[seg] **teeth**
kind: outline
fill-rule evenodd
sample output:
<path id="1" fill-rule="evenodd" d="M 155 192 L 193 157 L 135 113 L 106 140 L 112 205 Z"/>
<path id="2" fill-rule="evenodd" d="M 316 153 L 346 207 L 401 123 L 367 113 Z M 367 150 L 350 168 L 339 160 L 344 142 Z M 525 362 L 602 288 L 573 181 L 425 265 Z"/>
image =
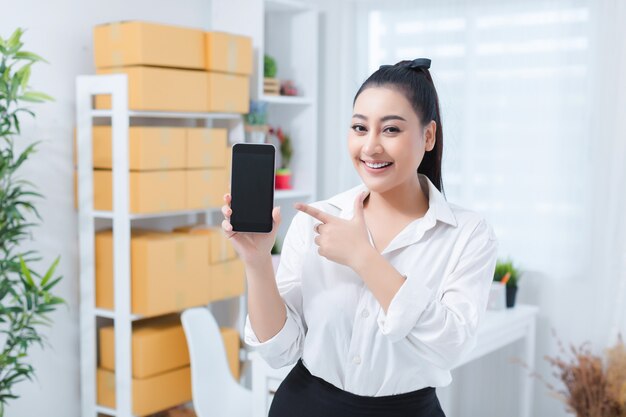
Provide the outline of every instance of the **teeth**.
<path id="1" fill-rule="evenodd" d="M 365 163 L 368 167 L 375 168 L 380 168 L 392 164 L 388 162 L 387 163 L 373 164 L 366 162 Z"/>

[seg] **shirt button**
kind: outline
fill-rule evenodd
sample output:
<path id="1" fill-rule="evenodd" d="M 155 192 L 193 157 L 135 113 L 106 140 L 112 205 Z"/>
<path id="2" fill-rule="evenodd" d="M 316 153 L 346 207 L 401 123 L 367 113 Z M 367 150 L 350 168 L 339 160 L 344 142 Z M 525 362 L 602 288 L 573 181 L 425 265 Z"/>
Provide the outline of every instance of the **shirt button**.
<path id="1" fill-rule="evenodd" d="M 353 363 L 358 365 L 359 364 L 361 363 L 361 359 L 360 356 L 356 355 L 358 356 L 354 356 L 353 361 Z"/>
<path id="2" fill-rule="evenodd" d="M 369 311 L 366 309 L 364 309 L 361 314 L 361 315 L 363 318 L 367 318 L 369 315 Z"/>

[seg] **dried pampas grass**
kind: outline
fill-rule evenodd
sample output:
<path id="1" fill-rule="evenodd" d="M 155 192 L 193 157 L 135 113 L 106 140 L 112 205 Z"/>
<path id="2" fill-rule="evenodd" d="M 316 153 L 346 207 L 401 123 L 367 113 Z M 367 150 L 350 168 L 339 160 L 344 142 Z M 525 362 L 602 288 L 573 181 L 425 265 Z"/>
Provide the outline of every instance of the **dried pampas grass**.
<path id="1" fill-rule="evenodd" d="M 615 347 L 605 349 L 605 358 L 593 354 L 585 342 L 579 347 L 570 344 L 568 353 L 553 328 L 551 333 L 556 338 L 560 354 L 555 357 L 543 356 L 554 368 L 552 375 L 559 379 L 565 387 L 560 389 L 549 383 L 540 375 L 535 372 L 531 372 L 531 376 L 535 377 L 544 383 L 551 395 L 564 403 L 568 412 L 574 413 L 578 417 L 626 417 L 626 349 L 620 333 Z M 528 365 L 516 358 L 528 370 Z"/>

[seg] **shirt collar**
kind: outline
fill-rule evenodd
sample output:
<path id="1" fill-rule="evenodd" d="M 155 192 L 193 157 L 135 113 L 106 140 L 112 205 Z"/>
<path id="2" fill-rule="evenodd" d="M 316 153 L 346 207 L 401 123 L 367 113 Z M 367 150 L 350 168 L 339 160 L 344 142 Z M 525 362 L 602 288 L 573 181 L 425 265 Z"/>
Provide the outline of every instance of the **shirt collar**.
<path id="1" fill-rule="evenodd" d="M 418 176 L 423 188 L 427 186 L 428 190 L 429 209 L 424 217 L 431 217 L 456 227 L 457 223 L 456 219 L 449 205 L 441 193 L 426 175 L 418 172 Z M 338 194 L 328 199 L 327 202 L 341 210 L 343 218 L 350 218 L 354 210 L 354 203 L 357 195 L 363 191 L 370 192 L 363 182 L 360 184 L 344 192 Z"/>

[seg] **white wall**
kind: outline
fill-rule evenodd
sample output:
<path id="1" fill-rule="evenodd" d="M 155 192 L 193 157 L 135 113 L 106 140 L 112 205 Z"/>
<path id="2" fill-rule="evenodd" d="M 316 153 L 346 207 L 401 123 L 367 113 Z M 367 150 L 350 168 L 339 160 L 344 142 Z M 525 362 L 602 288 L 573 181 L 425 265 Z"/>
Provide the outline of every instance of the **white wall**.
<path id="1" fill-rule="evenodd" d="M 209 29 L 210 17 L 210 4 L 209 0 L 156 1 L 144 0 L 122 1 L 23 0 L 4 5 L 0 14 L 0 30 L 2 38 L 7 38 L 17 26 L 28 29 L 23 38 L 26 49 L 42 55 L 51 64 L 40 64 L 33 67 L 32 86 L 55 97 L 56 102 L 32 106 L 37 115 L 36 120 L 24 118 L 22 136 L 16 141 L 23 146 L 35 140 L 42 140 L 39 150 L 21 170 L 22 176 L 35 182 L 47 199 L 37 204 L 43 218 L 43 224 L 33 232 L 33 241 L 24 246 L 24 250 L 33 249 L 40 251 L 44 258 L 42 269 L 50 264 L 57 255 L 62 255 L 58 270 L 64 277 L 57 289 L 58 294 L 67 300 L 68 306 L 53 314 L 54 326 L 45 330 L 50 346 L 42 350 L 36 346 L 30 353 L 30 359 L 38 375 L 34 383 L 24 382 L 18 385 L 16 393 L 22 397 L 8 405 L 5 415 L 19 417 L 41 416 L 54 417 L 78 417 L 80 413 L 78 306 L 78 272 L 77 217 L 73 207 L 72 151 L 72 131 L 74 123 L 75 77 L 80 74 L 95 74 L 92 51 L 92 29 L 95 24 L 113 21 L 137 19 Z"/>

